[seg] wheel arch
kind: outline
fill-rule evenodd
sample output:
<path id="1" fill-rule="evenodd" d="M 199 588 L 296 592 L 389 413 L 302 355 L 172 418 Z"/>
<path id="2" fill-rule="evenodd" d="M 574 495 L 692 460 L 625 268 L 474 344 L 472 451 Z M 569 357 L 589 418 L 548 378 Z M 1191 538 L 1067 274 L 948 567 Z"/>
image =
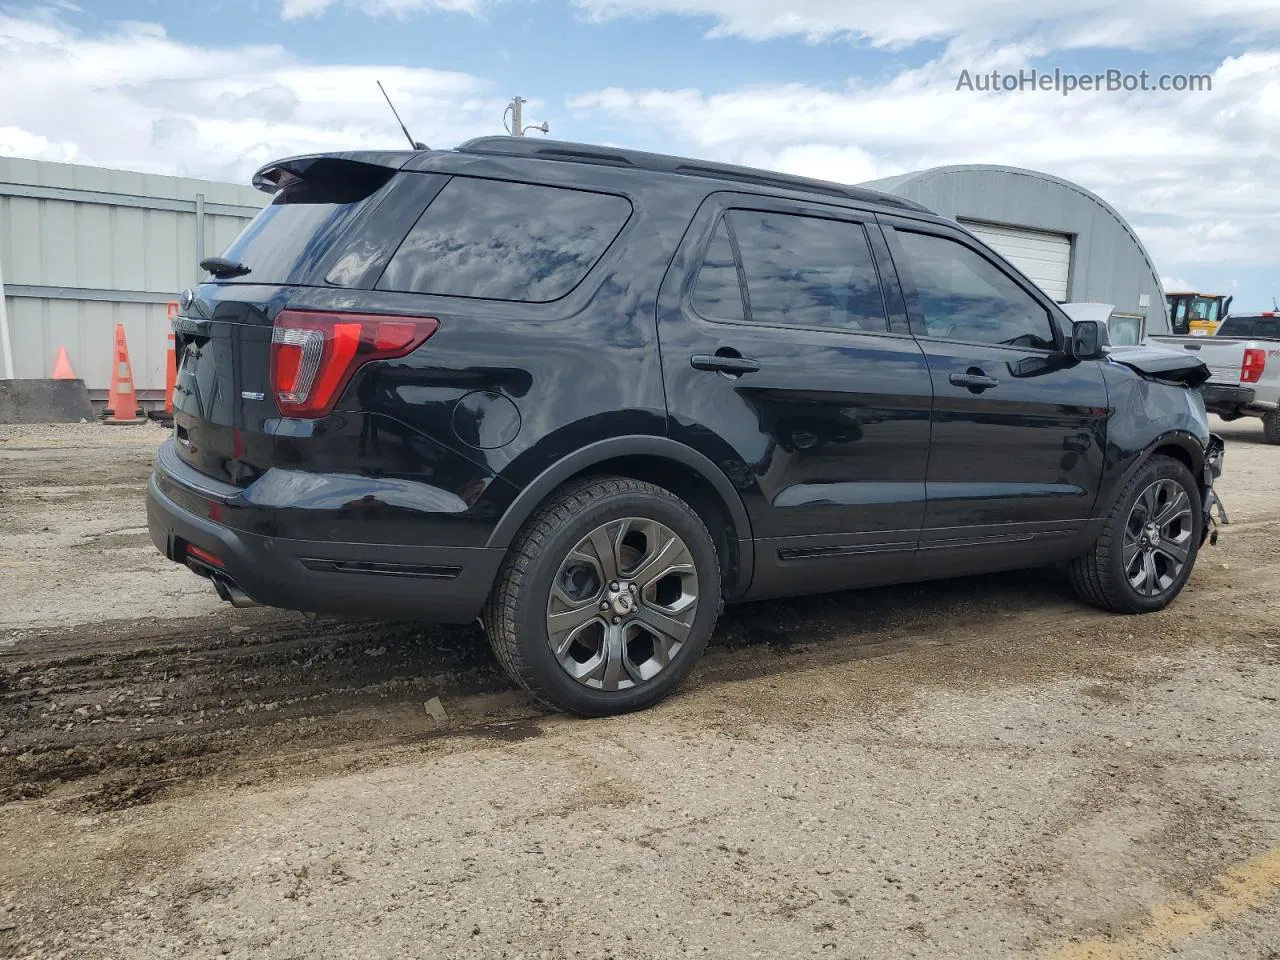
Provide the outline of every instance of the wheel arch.
<path id="1" fill-rule="evenodd" d="M 1203 445 L 1191 432 L 1183 430 L 1172 430 L 1160 435 L 1149 443 L 1127 468 L 1114 488 L 1118 497 L 1127 487 L 1134 475 L 1155 456 L 1162 455 L 1168 456 L 1180 462 L 1188 468 L 1202 496 L 1204 492 L 1203 479 L 1203 471 L 1206 455 Z"/>
<path id="2" fill-rule="evenodd" d="M 554 491 L 571 481 L 590 474 L 612 474 L 642 480 L 664 487 L 684 499 L 708 523 L 721 555 L 724 596 L 731 598 L 741 595 L 751 583 L 753 561 L 752 534 L 749 516 L 739 494 L 725 474 L 708 457 L 668 437 L 635 435 L 602 439 L 581 448 L 553 463 L 523 488 L 495 526 L 488 539 L 486 547 L 506 549 L 536 510 Z"/>

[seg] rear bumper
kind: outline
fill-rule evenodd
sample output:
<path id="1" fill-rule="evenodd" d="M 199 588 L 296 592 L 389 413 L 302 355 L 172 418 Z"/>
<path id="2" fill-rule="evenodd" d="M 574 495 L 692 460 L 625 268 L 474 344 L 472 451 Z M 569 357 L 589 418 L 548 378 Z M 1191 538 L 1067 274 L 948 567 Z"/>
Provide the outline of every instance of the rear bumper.
<path id="1" fill-rule="evenodd" d="M 181 490 L 183 501 L 209 496 L 206 490 L 184 484 L 157 464 L 148 486 L 148 524 L 153 543 L 169 560 L 186 565 L 200 575 L 229 583 L 258 604 L 331 615 L 417 620 L 439 623 L 469 623 L 479 615 L 505 553 L 502 549 L 313 541 L 266 536 L 234 529 L 193 513 L 164 492 Z M 205 558 L 211 555 L 218 565 Z"/>
<path id="2" fill-rule="evenodd" d="M 1234 419 L 1245 416 L 1264 416 L 1276 408 L 1276 404 L 1256 399 L 1256 392 L 1253 388 L 1232 384 L 1220 384 L 1209 380 L 1201 388 L 1206 410 L 1228 419 Z"/>
<path id="3" fill-rule="evenodd" d="M 1229 384 L 1218 384 L 1211 381 L 1200 387 L 1206 410 L 1219 415 L 1237 414 L 1240 410 L 1253 402 L 1255 397 L 1255 391 L 1250 388 Z"/>

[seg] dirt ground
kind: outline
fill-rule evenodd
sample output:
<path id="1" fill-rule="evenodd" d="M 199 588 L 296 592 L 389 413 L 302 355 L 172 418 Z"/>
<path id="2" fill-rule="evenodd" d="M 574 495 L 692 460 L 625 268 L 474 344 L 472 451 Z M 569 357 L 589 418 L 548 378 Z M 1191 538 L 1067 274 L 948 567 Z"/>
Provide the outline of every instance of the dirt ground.
<path id="1" fill-rule="evenodd" d="M 1266 446 L 1255 420 L 1217 427 L 1229 440 L 1222 492 L 1234 521 L 1202 556 L 1187 591 L 1169 611 L 1141 618 L 1106 616 L 1078 603 L 1055 574 L 1039 571 L 730 608 L 704 661 L 674 698 L 643 715 L 589 722 L 548 715 L 510 687 L 476 630 L 356 621 L 310 621 L 292 613 L 221 605 L 204 582 L 156 555 L 146 535 L 143 490 L 160 427 L 0 427 L 0 957 L 505 958 L 830 957 L 837 958 L 1280 959 L 1280 448 Z M 448 715 L 438 720 L 423 704 L 436 696 Z"/>

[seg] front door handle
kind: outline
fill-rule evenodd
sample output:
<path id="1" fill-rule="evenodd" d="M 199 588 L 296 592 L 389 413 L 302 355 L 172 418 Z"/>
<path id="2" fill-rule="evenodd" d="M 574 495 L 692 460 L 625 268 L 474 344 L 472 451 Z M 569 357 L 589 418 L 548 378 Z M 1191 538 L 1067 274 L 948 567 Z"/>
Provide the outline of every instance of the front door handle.
<path id="1" fill-rule="evenodd" d="M 956 386 L 965 387 L 974 392 L 980 392 L 986 389 L 998 386 L 999 379 L 988 376 L 979 371 L 971 370 L 964 373 L 952 373 L 949 378 L 951 384 Z"/>
<path id="2" fill-rule="evenodd" d="M 734 355 L 694 355 L 689 359 L 693 369 L 718 372 L 737 376 L 758 371 L 761 365 L 757 360 Z"/>

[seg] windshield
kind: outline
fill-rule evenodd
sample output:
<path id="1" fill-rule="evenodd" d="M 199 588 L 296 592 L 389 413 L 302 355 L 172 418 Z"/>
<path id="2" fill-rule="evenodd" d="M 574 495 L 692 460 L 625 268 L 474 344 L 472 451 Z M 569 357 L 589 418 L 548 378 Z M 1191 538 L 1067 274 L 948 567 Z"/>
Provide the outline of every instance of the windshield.
<path id="1" fill-rule="evenodd" d="M 1219 316 L 1220 302 L 1219 298 L 1196 297 L 1191 300 L 1189 310 L 1190 319 L 1197 320 L 1215 322 Z"/>

